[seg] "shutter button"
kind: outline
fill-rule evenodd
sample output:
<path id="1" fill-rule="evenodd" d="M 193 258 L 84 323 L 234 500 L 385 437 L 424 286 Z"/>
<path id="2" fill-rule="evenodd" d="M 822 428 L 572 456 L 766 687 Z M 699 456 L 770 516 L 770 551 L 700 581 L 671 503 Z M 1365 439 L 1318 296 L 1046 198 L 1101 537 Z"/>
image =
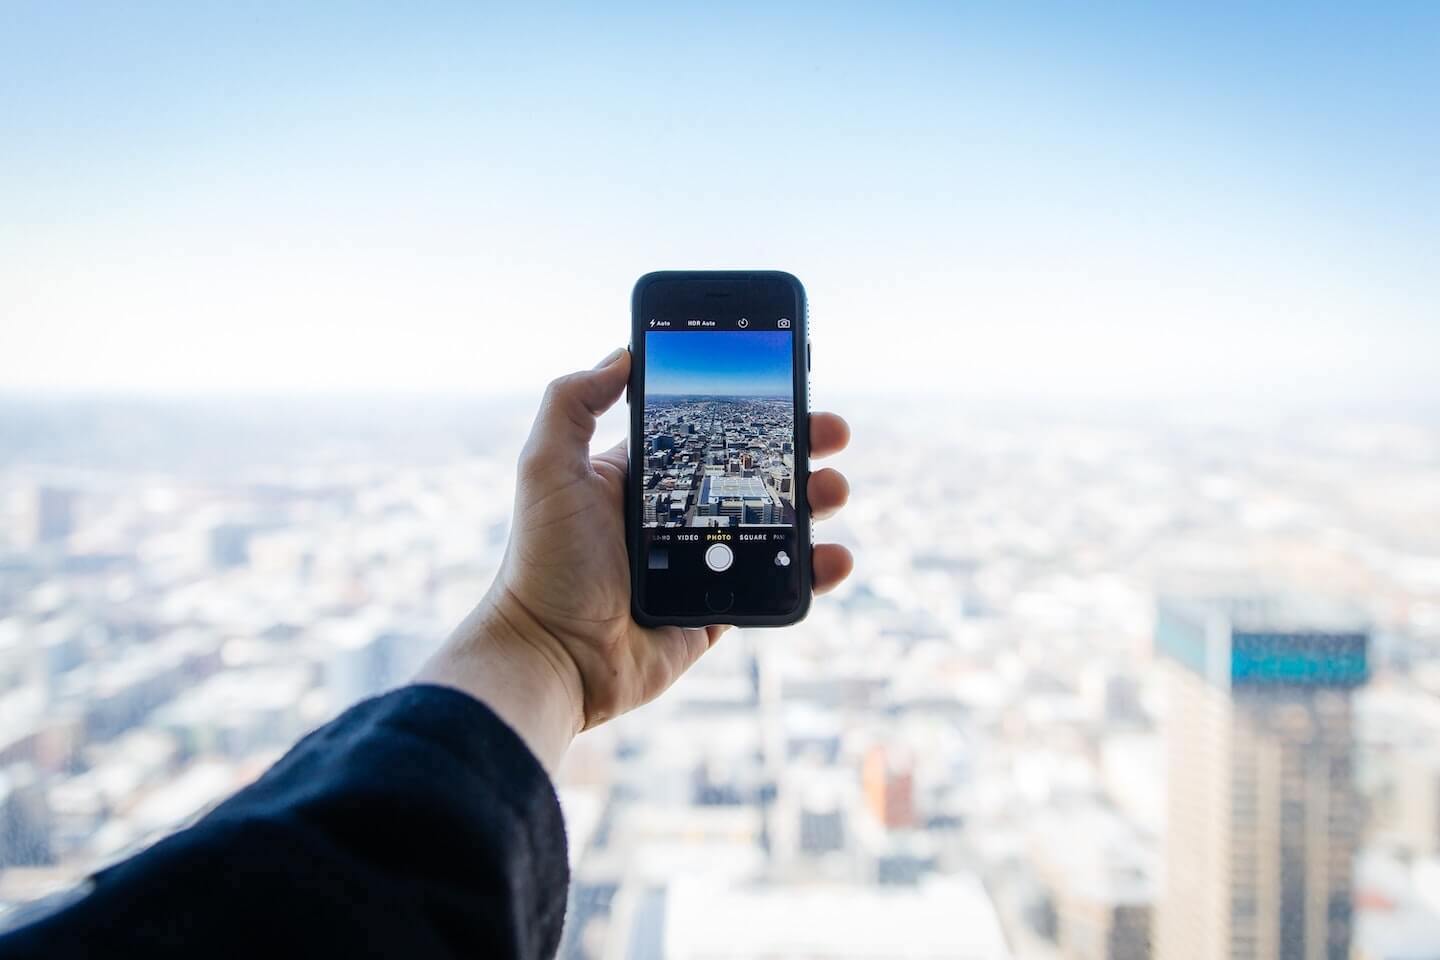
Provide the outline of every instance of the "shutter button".
<path id="1" fill-rule="evenodd" d="M 731 567 L 734 558 L 732 550 L 724 543 L 716 543 L 707 549 L 705 556 L 705 562 L 712 571 L 719 573 L 726 571 Z"/>

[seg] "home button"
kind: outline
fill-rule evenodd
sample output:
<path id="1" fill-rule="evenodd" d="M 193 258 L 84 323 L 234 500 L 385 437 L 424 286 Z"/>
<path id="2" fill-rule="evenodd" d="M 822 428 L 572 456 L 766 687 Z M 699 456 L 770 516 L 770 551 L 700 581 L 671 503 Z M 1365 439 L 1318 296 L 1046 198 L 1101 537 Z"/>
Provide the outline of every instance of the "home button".
<path id="1" fill-rule="evenodd" d="M 722 613 L 727 611 L 732 607 L 734 599 L 733 591 L 722 588 L 707 590 L 705 597 L 708 608 L 713 612 Z"/>

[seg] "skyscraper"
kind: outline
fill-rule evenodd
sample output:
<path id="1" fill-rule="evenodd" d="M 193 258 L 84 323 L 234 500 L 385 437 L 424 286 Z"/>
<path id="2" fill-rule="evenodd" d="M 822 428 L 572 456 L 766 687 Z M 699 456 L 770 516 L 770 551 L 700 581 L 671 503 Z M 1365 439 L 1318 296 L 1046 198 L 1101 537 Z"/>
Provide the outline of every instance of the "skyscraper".
<path id="1" fill-rule="evenodd" d="M 1160 960 L 1264 959 L 1341 960 L 1348 956 L 1351 933 L 1351 873 L 1358 832 L 1358 799 L 1353 781 L 1351 692 L 1366 680 L 1368 633 L 1350 614 L 1284 597 L 1161 601 L 1155 643 L 1167 673 L 1169 778 L 1164 887 L 1156 930 L 1155 955 Z"/>
<path id="2" fill-rule="evenodd" d="M 913 828 L 916 824 L 914 800 L 914 776 L 910 756 L 878 744 L 866 751 L 861 770 L 862 787 L 866 805 L 878 823 L 888 829 L 900 829 Z"/>
<path id="3" fill-rule="evenodd" d="M 34 541 L 38 544 L 52 544 L 64 542 L 74 530 L 74 518 L 77 495 L 73 490 L 41 485 L 36 491 Z"/>

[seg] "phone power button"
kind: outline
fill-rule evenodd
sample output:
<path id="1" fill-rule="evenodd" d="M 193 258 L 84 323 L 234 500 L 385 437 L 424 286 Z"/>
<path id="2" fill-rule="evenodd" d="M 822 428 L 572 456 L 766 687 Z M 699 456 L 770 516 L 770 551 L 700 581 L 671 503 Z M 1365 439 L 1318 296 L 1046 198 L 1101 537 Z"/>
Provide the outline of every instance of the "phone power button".
<path id="1" fill-rule="evenodd" d="M 716 543 L 707 549 L 705 556 L 705 562 L 712 571 L 719 573 L 729 569 L 733 562 L 733 553 L 730 547 L 722 543 Z"/>

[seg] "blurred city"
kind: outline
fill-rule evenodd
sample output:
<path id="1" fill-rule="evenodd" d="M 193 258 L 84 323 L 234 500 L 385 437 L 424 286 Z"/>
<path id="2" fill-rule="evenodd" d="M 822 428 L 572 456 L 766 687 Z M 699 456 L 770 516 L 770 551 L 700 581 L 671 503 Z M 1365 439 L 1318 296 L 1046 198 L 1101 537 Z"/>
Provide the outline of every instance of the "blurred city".
<path id="1" fill-rule="evenodd" d="M 732 632 L 664 698 L 578 739 L 558 780 L 574 875 L 562 958 L 961 957 L 988 958 L 1429 957 L 1440 947 L 1440 422 L 1374 417 L 1220 418 L 976 404 L 872 398 L 834 407 L 852 419 L 851 506 L 816 534 L 854 549 L 856 574 L 795 629 Z M 356 701 L 402 683 L 484 591 L 507 539 L 514 459 L 533 408 L 529 400 L 112 400 L 54 396 L 0 402 L 0 911 L 17 909 L 178 828 L 257 775 L 300 736 Z M 612 413 L 597 443 L 624 432 Z"/>

